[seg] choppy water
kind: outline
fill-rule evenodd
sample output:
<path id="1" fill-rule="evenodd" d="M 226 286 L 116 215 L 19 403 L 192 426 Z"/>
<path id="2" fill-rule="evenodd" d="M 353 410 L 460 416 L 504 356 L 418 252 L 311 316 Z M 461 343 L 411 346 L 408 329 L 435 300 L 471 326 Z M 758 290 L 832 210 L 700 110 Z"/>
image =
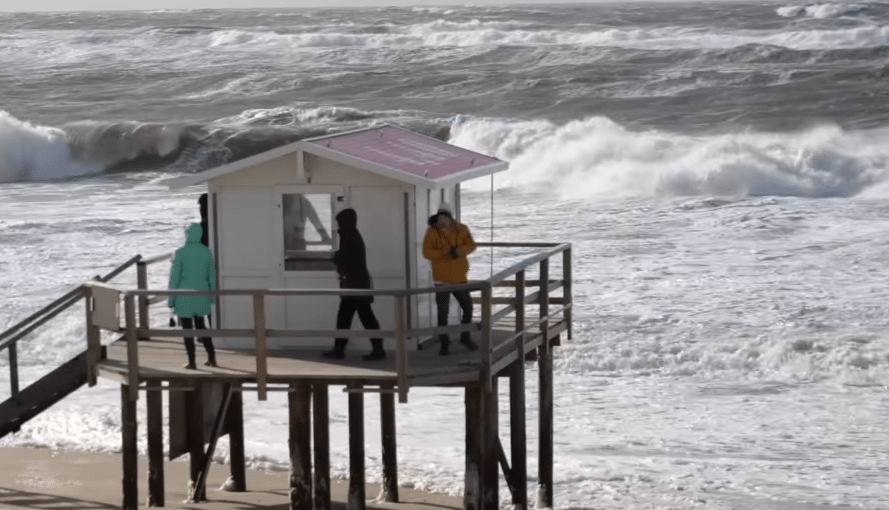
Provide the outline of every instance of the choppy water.
<path id="1" fill-rule="evenodd" d="M 9 325 L 88 277 L 107 271 L 133 254 L 169 252 L 180 243 L 181 225 L 197 218 L 196 189 L 171 192 L 159 182 L 173 175 L 205 169 L 310 135 L 388 121 L 511 161 L 511 170 L 495 178 L 495 240 L 574 242 L 575 337 L 557 352 L 556 500 L 558 508 L 799 509 L 845 506 L 887 508 L 889 336 L 885 269 L 889 146 L 889 3 L 801 3 L 631 4 L 342 10 L 184 11 L 0 15 L 0 289 L 0 326 Z M 400 477 L 414 486 L 454 492 L 462 488 L 462 397 L 458 391 L 416 391 L 399 411 Z M 113 385 L 81 390 L 3 443 L 109 450 L 119 447 L 119 410 Z M 255 466 L 286 467 L 286 402 L 274 394 L 268 403 L 248 402 L 248 454 Z M 62 330 L 42 331 L 19 349 L 27 377 L 34 378 L 83 348 L 82 312 L 73 311 Z M 463 199 L 465 217 L 483 241 L 489 234 L 489 180 L 469 183 Z M 333 434 L 345 434 L 345 402 L 334 403 Z M 472 260 L 476 277 L 492 270 L 486 252 Z M 346 473 L 346 443 L 334 452 L 335 471 Z M 369 475 L 379 477 L 379 453 L 369 447 Z M 8 373 L 0 368 L 0 396 L 7 392 Z"/>

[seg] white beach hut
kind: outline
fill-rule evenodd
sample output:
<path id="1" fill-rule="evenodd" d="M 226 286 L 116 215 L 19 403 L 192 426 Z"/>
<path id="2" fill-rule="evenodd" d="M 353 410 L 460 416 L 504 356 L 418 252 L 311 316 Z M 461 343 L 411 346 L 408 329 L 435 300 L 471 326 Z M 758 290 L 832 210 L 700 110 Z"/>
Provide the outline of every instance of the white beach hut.
<path id="1" fill-rule="evenodd" d="M 354 208 L 358 215 L 358 227 L 366 243 L 368 266 L 376 289 L 420 288 L 432 286 L 430 264 L 422 257 L 422 243 L 429 217 L 441 202 L 452 203 L 458 219 L 460 214 L 460 182 L 506 170 L 506 162 L 400 128 L 388 125 L 298 141 L 227 165 L 170 181 L 171 189 L 207 184 L 209 196 L 210 245 L 216 259 L 219 289 L 246 289 L 269 288 L 308 289 L 338 288 L 338 279 L 330 257 L 337 247 L 335 215 L 344 208 Z M 269 329 L 329 330 L 335 325 L 338 297 L 268 297 L 266 304 L 266 324 Z M 229 296 L 221 298 L 214 315 L 215 327 L 235 329 L 253 328 L 252 303 L 249 297 Z M 426 295 L 412 299 L 406 318 L 408 328 L 434 326 L 434 301 Z M 393 300 L 382 296 L 372 305 L 383 329 L 393 329 L 394 319 Z M 330 346 L 331 338 L 274 338 L 268 347 Z M 215 340 L 220 347 L 251 347 L 253 339 L 222 338 Z M 419 338 L 409 340 L 409 348 L 416 349 Z"/>

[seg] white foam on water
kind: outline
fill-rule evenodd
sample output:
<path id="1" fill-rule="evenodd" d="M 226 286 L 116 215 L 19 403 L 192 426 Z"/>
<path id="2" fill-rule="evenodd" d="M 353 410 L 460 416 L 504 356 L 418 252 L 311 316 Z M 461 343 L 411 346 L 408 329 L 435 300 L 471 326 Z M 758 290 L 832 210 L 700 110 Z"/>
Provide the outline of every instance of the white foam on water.
<path id="1" fill-rule="evenodd" d="M 604 117 L 593 117 L 561 124 L 544 121 L 511 121 L 500 119 L 458 118 L 452 129 L 450 143 L 510 161 L 510 171 L 497 177 L 497 186 L 530 189 L 544 187 L 560 191 L 563 198 L 587 199 L 610 196 L 745 196 L 768 195 L 808 197 L 853 196 L 884 184 L 889 171 L 889 149 L 879 142 L 889 134 L 889 128 L 847 132 L 831 124 L 791 133 L 736 132 L 724 134 L 690 136 L 653 130 L 635 131 L 623 127 Z M 482 189 L 489 184 L 480 179 L 468 186 Z"/>
<path id="2" fill-rule="evenodd" d="M 18 120 L 7 112 L 0 110 L 0 183 L 8 182 L 65 179 L 96 173 L 101 169 L 90 166 L 82 166 L 71 161 L 65 133 L 60 129 L 52 127 L 36 125 Z"/>

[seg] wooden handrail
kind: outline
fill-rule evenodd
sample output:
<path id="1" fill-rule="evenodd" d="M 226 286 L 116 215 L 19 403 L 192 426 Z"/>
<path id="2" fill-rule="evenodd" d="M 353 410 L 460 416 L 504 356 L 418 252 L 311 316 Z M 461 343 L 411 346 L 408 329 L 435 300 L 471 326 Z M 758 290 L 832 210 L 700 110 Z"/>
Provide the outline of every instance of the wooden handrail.
<path id="1" fill-rule="evenodd" d="M 0 344 L 0 351 L 15 343 L 44 323 L 58 315 L 58 314 L 74 305 L 84 294 L 84 285 L 81 285 L 64 295 L 7 330 L 0 334 L 0 339 L 4 339 Z M 137 255 L 103 277 L 96 277 L 95 279 L 102 282 L 107 282 L 140 260 L 141 255 Z M 24 327 L 35 320 L 38 320 L 25 330 L 11 338 L 6 338 L 11 336 Z"/>
<path id="2" fill-rule="evenodd" d="M 162 261 L 167 260 L 172 258 L 172 253 L 168 253 L 166 254 L 160 255 L 145 259 L 142 259 L 142 262 L 146 265 L 151 265 Z"/>
<path id="3" fill-rule="evenodd" d="M 446 332 L 481 331 L 479 383 L 490 389 L 495 367 L 493 337 L 493 324 L 515 313 L 515 332 L 509 339 L 517 353 L 520 344 L 527 346 L 540 345 L 550 329 L 570 330 L 571 299 L 570 273 L 571 243 L 478 243 L 480 247 L 541 248 L 545 250 L 534 254 L 487 279 L 462 284 L 409 289 L 217 289 L 211 290 L 141 289 L 119 290 L 131 308 L 126 315 L 128 358 L 137 364 L 130 366 L 131 386 L 138 386 L 138 356 L 135 339 L 139 337 L 165 336 L 183 337 L 190 333 L 185 331 L 144 327 L 145 307 L 165 301 L 170 296 L 250 296 L 254 302 L 254 329 L 207 329 L 208 336 L 223 337 L 253 336 L 256 341 L 257 394 L 260 400 L 265 400 L 267 391 L 267 366 L 266 339 L 286 337 L 292 338 L 341 336 L 351 338 L 383 337 L 396 339 L 396 364 L 397 390 L 400 402 L 406 402 L 410 377 L 408 373 L 406 339 Z M 392 296 L 395 303 L 395 330 L 294 330 L 266 329 L 264 303 L 267 296 L 367 296 Z M 482 293 L 473 301 L 483 303 L 481 322 L 440 327 L 407 328 L 404 321 L 410 296 L 459 290 Z M 562 279 L 549 279 L 550 258 L 562 253 Z M 525 324 L 525 308 L 529 305 L 540 305 L 540 316 L 531 324 Z M 514 287 L 516 292 L 512 297 L 493 297 L 493 287 Z M 525 270 L 536 264 L 540 264 L 541 274 L 538 280 L 525 280 Z M 169 259 L 170 254 L 140 260 L 140 268 Z M 552 298 L 549 294 L 560 288 L 564 289 L 564 297 Z M 133 308 L 137 301 L 148 305 L 138 307 L 138 317 Z M 529 287 L 537 287 L 536 291 L 526 296 L 525 291 Z M 491 307 L 496 304 L 505 306 L 494 313 Z M 550 304 L 565 304 L 559 308 L 550 310 Z M 143 274 L 139 281 L 142 287 L 146 279 Z M 561 314 L 562 320 L 554 319 Z M 529 335 L 531 329 L 538 331 Z"/>
<path id="4" fill-rule="evenodd" d="M 555 247 L 532 256 L 503 270 L 488 278 L 486 281 L 495 285 L 505 280 L 519 271 L 528 268 L 533 264 L 542 262 L 563 251 L 570 248 L 570 243 L 563 243 Z"/>

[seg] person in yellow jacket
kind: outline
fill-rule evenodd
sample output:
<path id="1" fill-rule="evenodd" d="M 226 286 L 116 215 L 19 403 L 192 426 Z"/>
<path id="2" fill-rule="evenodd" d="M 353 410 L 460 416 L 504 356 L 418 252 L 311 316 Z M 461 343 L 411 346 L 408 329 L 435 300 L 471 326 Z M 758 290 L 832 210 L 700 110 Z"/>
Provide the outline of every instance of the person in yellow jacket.
<path id="1" fill-rule="evenodd" d="M 429 228 L 426 233 L 423 245 L 423 256 L 431 261 L 435 285 L 449 285 L 466 283 L 469 267 L 467 256 L 476 249 L 476 245 L 467 226 L 453 219 L 453 210 L 449 204 L 443 202 L 439 207 L 437 213 L 429 218 Z M 469 290 L 448 292 L 436 292 L 436 300 L 439 326 L 448 326 L 450 295 L 454 296 L 461 308 L 461 324 L 469 324 L 472 320 L 473 305 Z M 461 333 L 461 343 L 470 350 L 476 350 L 477 346 L 467 330 Z M 449 355 L 449 334 L 440 334 L 440 355 Z"/>

